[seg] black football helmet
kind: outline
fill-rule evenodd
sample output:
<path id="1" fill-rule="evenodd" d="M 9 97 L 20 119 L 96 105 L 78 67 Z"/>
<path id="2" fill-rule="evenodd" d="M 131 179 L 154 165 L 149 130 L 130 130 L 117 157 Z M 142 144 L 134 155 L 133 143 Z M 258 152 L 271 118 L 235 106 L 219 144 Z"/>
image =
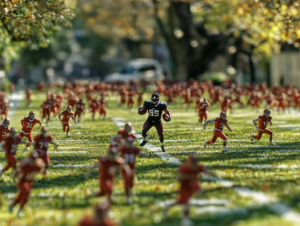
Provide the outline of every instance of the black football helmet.
<path id="1" fill-rule="evenodd" d="M 152 94 L 151 98 L 151 102 L 152 104 L 157 105 L 158 104 L 160 99 L 160 95 L 156 92 Z"/>

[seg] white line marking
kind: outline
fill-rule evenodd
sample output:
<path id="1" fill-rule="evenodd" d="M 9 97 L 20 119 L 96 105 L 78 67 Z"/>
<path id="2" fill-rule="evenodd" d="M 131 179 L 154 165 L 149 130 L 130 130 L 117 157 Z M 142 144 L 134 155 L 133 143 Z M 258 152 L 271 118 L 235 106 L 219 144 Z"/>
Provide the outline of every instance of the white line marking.
<path id="1" fill-rule="evenodd" d="M 48 153 L 53 154 L 69 154 L 67 153 L 76 154 L 83 153 L 84 154 L 88 152 L 86 151 L 51 151 Z"/>
<path id="2" fill-rule="evenodd" d="M 246 215 L 249 213 L 248 209 L 244 208 L 229 208 L 229 209 L 225 207 L 213 206 L 208 206 L 206 207 L 196 208 L 196 213 L 201 215 L 205 214 L 216 215 L 222 216 L 229 215 L 235 215 L 233 216 L 240 215 Z"/>
<path id="3" fill-rule="evenodd" d="M 189 202 L 189 204 L 198 206 L 215 205 L 219 205 L 224 206 L 230 204 L 230 201 L 222 199 L 190 199 Z M 162 207 L 167 206 L 165 205 L 169 205 L 175 202 L 174 201 L 174 200 L 166 200 L 162 201 L 159 201 L 157 204 Z"/>
<path id="4" fill-rule="evenodd" d="M 56 168 L 79 168 L 88 167 L 88 166 L 77 164 L 79 165 L 75 165 L 63 164 L 57 164 L 59 165 L 54 165 L 49 167 Z"/>

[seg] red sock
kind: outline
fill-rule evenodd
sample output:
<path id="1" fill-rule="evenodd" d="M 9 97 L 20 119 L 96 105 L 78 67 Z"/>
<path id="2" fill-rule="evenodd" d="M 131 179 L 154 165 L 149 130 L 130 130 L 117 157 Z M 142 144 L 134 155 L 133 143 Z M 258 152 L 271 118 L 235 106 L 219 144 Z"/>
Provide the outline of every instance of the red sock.
<path id="1" fill-rule="evenodd" d="M 271 143 L 272 141 L 272 135 L 270 135 L 269 140 Z"/>
<path id="2" fill-rule="evenodd" d="M 71 128 L 67 128 L 67 135 L 69 133 L 70 129 Z"/>

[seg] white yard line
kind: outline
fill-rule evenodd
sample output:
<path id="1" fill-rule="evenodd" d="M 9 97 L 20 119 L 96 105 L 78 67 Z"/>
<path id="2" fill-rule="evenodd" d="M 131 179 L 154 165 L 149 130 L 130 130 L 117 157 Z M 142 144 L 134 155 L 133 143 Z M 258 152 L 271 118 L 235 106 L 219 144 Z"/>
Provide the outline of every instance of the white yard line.
<path id="1" fill-rule="evenodd" d="M 70 154 L 68 153 L 73 154 L 84 154 L 88 152 L 86 151 L 51 151 L 47 153 L 52 154 Z"/>
<path id="2" fill-rule="evenodd" d="M 84 165 L 78 164 L 72 165 L 66 164 L 60 164 L 56 165 L 50 165 L 51 168 L 78 168 L 89 167 Z"/>
<path id="3" fill-rule="evenodd" d="M 229 200 L 219 199 L 190 199 L 189 203 L 192 205 L 200 206 L 215 205 L 220 206 L 224 206 L 230 204 L 230 202 Z M 166 206 L 164 205 L 169 205 L 175 202 L 173 201 L 175 200 L 165 200 L 163 201 L 159 201 L 157 204 L 162 207 Z"/>
<path id="4" fill-rule="evenodd" d="M 233 188 L 240 196 L 245 197 L 249 197 L 255 200 L 257 203 L 262 204 L 272 204 L 272 203 L 277 200 L 268 196 L 262 192 L 260 191 L 254 191 L 246 187 L 242 188 Z M 280 215 L 286 220 L 293 222 L 300 222 L 300 214 L 292 210 L 288 205 L 281 203 L 276 202 L 277 207 L 273 208 L 272 211 Z M 181 163 L 178 159 L 167 153 L 163 153 L 159 148 L 151 144 L 147 143 L 145 146 L 148 150 L 156 153 L 160 158 L 168 161 L 173 164 L 180 165 Z M 202 179 L 207 180 L 215 181 L 219 183 L 225 187 L 231 187 L 235 184 L 234 183 L 228 180 L 222 178 L 212 177 L 203 176 Z M 112 121 L 121 129 L 123 128 L 125 124 L 123 118 L 112 118 Z M 133 130 L 133 133 L 136 134 L 136 131 Z M 140 143 L 143 140 L 139 140 Z"/>

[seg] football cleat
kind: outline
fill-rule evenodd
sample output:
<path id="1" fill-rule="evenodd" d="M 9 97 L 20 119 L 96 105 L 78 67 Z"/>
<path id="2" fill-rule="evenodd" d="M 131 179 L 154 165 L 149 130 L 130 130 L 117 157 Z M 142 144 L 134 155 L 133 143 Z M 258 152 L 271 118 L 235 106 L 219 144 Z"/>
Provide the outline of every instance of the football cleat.
<path id="1" fill-rule="evenodd" d="M 126 197 L 126 203 L 128 204 L 132 204 L 132 201 L 130 197 Z"/>
<path id="2" fill-rule="evenodd" d="M 269 143 L 270 146 L 274 146 L 274 143 L 270 142 Z"/>
<path id="3" fill-rule="evenodd" d="M 249 140 L 253 141 L 254 137 L 254 134 L 251 134 L 251 139 Z"/>
<path id="4" fill-rule="evenodd" d="M 69 138 L 70 138 L 69 134 L 66 134 L 66 137 Z"/>
<path id="5" fill-rule="evenodd" d="M 170 122 L 171 120 L 171 116 L 170 118 L 169 114 L 165 113 L 163 115 L 163 120 L 166 122 Z"/>
<path id="6" fill-rule="evenodd" d="M 29 113 L 29 118 L 31 119 L 35 118 L 35 112 L 31 111 Z"/>
<path id="7" fill-rule="evenodd" d="M 141 144 L 140 142 L 140 146 L 142 147 L 146 145 L 148 141 L 147 140 L 143 140 Z"/>
<path id="8" fill-rule="evenodd" d="M 223 148 L 222 153 L 224 153 L 230 151 L 229 149 L 225 148 Z"/>
<path id="9" fill-rule="evenodd" d="M 2 124 L 4 128 L 8 128 L 10 124 L 10 120 L 7 118 L 4 119 Z"/>
<path id="10" fill-rule="evenodd" d="M 194 225 L 192 221 L 187 217 L 185 217 L 182 219 L 181 226 L 193 226 Z"/>
<path id="11" fill-rule="evenodd" d="M 207 140 L 206 142 L 205 140 L 204 145 L 203 147 L 206 148 L 207 144 Z"/>
<path id="12" fill-rule="evenodd" d="M 26 147 L 24 147 L 23 152 L 27 152 L 28 150 L 28 148 Z"/>
<path id="13" fill-rule="evenodd" d="M 20 208 L 17 215 L 19 219 L 20 218 L 23 218 L 24 216 L 24 214 L 21 208 Z"/>
<path id="14" fill-rule="evenodd" d="M 161 147 L 162 152 L 165 152 L 165 149 L 163 144 Z"/>
<path id="15" fill-rule="evenodd" d="M 151 102 L 152 104 L 157 105 L 158 104 L 160 99 L 160 95 L 156 92 L 152 94 L 151 98 Z"/>
<path id="16" fill-rule="evenodd" d="M 141 108 L 138 108 L 138 113 L 139 115 L 143 115 L 147 113 L 147 109 L 143 107 L 139 107 Z"/>

